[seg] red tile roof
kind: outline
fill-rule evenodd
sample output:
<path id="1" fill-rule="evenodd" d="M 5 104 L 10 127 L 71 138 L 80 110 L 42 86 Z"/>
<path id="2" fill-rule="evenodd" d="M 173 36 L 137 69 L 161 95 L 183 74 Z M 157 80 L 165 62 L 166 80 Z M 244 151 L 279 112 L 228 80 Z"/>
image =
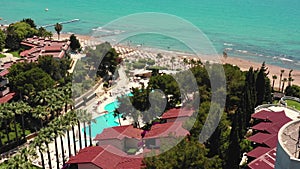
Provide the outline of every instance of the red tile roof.
<path id="1" fill-rule="evenodd" d="M 263 144 L 271 148 L 277 147 L 276 146 L 278 141 L 277 138 L 277 134 L 268 134 L 262 133 L 258 133 L 254 135 L 249 137 L 248 140 L 252 141 L 256 143 Z"/>
<path id="2" fill-rule="evenodd" d="M 0 72 L 0 76 L 4 76 L 8 74 L 9 73 L 8 69 L 5 69 Z"/>
<path id="3" fill-rule="evenodd" d="M 155 138 L 163 137 L 167 137 L 171 134 L 174 134 L 174 136 L 185 136 L 189 134 L 189 132 L 183 128 L 182 127 L 182 123 L 180 122 L 167 122 L 169 123 L 157 124 L 152 126 L 150 131 L 146 132 L 144 139 Z"/>
<path id="4" fill-rule="evenodd" d="M 247 156 L 250 157 L 257 158 L 266 153 L 270 151 L 272 149 L 270 148 L 262 147 L 258 147 L 247 153 Z"/>
<path id="5" fill-rule="evenodd" d="M 117 139 L 121 140 L 126 137 L 129 138 L 141 139 L 141 134 L 143 131 L 143 130 L 136 128 L 133 127 L 133 125 L 127 125 L 125 126 L 120 126 L 109 128 L 105 128 L 101 134 L 97 134 L 97 135 L 94 140 L 98 140 L 98 141 L 102 140 L 111 139 Z"/>
<path id="6" fill-rule="evenodd" d="M 67 164 L 78 164 L 91 163 L 100 168 L 107 169 L 113 169 L 117 168 L 124 169 L 140 169 L 142 165 L 142 158 L 140 157 L 126 155 L 125 153 L 112 146 L 108 146 L 102 147 L 98 146 L 95 146 L 91 147 L 87 147 L 79 151 L 79 152 L 76 156 L 70 157 L 69 162 L 68 160 Z"/>
<path id="7" fill-rule="evenodd" d="M 282 126 L 290 121 L 291 121 L 291 119 L 287 117 L 283 117 L 281 121 L 273 122 L 262 122 L 252 127 L 252 129 L 260 131 L 267 132 L 271 134 L 274 134 L 278 133 L 278 132 Z"/>
<path id="8" fill-rule="evenodd" d="M 268 152 L 258 158 L 254 160 L 247 166 L 251 169 L 273 169 L 275 168 L 276 152 L 276 147 L 272 149 Z"/>
<path id="9" fill-rule="evenodd" d="M 190 109 L 180 109 L 174 108 L 167 111 L 168 112 L 163 113 L 162 118 L 163 119 L 167 119 L 181 117 L 188 117 L 192 116 L 192 115 L 194 112 L 194 110 Z"/>
<path id="10" fill-rule="evenodd" d="M 14 97 L 16 93 L 14 92 L 10 92 L 12 93 L 9 93 L 3 97 L 0 98 L 0 103 L 5 103 L 11 100 L 12 98 L 13 100 L 13 96 Z"/>
<path id="11" fill-rule="evenodd" d="M 23 45 L 31 48 L 32 49 L 26 50 L 20 53 L 20 56 L 25 57 L 33 56 L 37 57 L 41 55 L 53 55 L 53 57 L 63 58 L 61 57 L 63 57 L 65 53 L 63 50 L 68 50 L 70 43 L 69 41 L 53 41 L 41 38 L 28 38 L 20 43 Z"/>
<path id="12" fill-rule="evenodd" d="M 283 111 L 275 112 L 264 110 L 262 110 L 258 112 L 253 114 L 252 115 L 251 117 L 255 119 L 259 119 L 268 121 L 275 122 L 280 121 L 287 118 L 289 119 L 285 114 L 284 109 Z"/>

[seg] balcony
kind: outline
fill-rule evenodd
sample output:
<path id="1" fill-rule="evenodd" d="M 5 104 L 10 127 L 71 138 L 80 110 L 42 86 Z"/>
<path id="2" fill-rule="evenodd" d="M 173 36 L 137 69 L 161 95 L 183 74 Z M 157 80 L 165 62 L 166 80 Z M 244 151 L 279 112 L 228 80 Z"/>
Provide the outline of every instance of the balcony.
<path id="1" fill-rule="evenodd" d="M 9 82 L 8 78 L 2 78 L 4 77 L 0 78 L 0 87 L 2 87 L 8 84 Z"/>
<path id="2" fill-rule="evenodd" d="M 2 89 L 1 87 L 0 92 L 0 97 L 2 97 L 9 93 L 10 91 L 9 87 L 4 88 Z"/>

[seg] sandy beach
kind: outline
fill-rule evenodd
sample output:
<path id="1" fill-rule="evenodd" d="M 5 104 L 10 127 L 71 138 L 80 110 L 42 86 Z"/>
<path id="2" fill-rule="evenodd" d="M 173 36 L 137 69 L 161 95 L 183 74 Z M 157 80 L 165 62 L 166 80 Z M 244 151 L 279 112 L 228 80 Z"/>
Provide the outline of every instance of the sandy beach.
<path id="1" fill-rule="evenodd" d="M 235 57 L 232 57 L 228 56 L 225 60 L 223 57 L 219 56 L 220 59 L 221 57 L 221 62 L 225 64 L 226 63 L 238 66 L 239 67 L 244 71 L 248 70 L 251 66 L 255 69 L 257 69 L 261 67 L 262 63 L 255 62 L 248 60 Z M 266 66 L 268 67 L 269 75 L 268 75 L 271 81 L 271 86 L 272 84 L 272 76 L 276 74 L 277 78 L 275 81 L 275 88 L 279 88 L 279 82 L 280 74 L 281 70 L 285 70 L 284 71 L 282 79 L 284 78 L 288 78 L 288 76 L 290 69 L 288 69 L 273 65 L 267 63 L 266 61 Z M 193 56 L 189 54 L 187 54 L 183 52 L 176 52 L 166 51 L 159 49 L 154 49 L 148 48 L 144 49 L 142 48 L 137 49 L 141 51 L 145 50 L 148 52 L 152 52 L 156 55 L 158 53 L 172 54 L 177 54 L 177 56 L 181 56 L 186 55 L 192 58 Z M 292 75 L 292 76 L 294 80 L 292 83 L 300 86 L 300 70 L 293 70 Z M 93 37 L 86 35 L 80 35 L 76 34 L 76 35 L 80 41 L 81 42 L 85 42 L 94 41 L 96 40 L 91 38 Z M 67 39 L 69 38 L 71 34 L 62 34 L 60 35 L 61 39 Z M 207 60 L 211 60 L 211 58 L 217 58 L 215 57 L 206 57 L 204 56 L 200 58 Z M 57 34 L 54 34 L 53 38 L 57 38 Z M 120 46 L 118 47 L 127 48 L 124 46 Z"/>

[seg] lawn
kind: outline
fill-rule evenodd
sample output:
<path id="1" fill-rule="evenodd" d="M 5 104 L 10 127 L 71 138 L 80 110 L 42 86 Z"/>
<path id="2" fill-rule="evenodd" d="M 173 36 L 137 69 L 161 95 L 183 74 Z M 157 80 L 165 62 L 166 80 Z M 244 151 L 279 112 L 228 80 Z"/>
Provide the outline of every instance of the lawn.
<path id="1" fill-rule="evenodd" d="M 5 130 L 6 129 L 2 129 L 1 131 L 0 129 L 0 136 L 1 136 L 0 138 L 4 144 L 7 143 L 8 140 L 7 137 Z M 14 129 L 14 125 L 12 124 L 10 124 L 10 128 L 12 128 L 8 130 L 10 131 L 9 134 L 10 140 L 15 140 L 16 136 Z M 23 133 L 21 127 L 21 125 L 17 123 L 18 138 L 19 137 L 21 137 Z M 30 130 L 25 130 L 25 135 L 29 135 L 31 133 Z"/>
<path id="2" fill-rule="evenodd" d="M 19 51 L 12 51 L 14 52 L 10 52 L 14 57 L 21 58 L 20 53 L 19 55 Z"/>
<path id="3" fill-rule="evenodd" d="M 0 164 L 0 169 L 7 169 L 7 165 L 6 162 Z M 34 165 L 33 165 L 29 168 L 32 169 L 42 169 L 38 167 Z"/>
<path id="4" fill-rule="evenodd" d="M 290 100 L 286 100 L 287 105 L 290 107 L 292 107 L 300 111 L 300 103 L 296 101 Z"/>
<path id="5" fill-rule="evenodd" d="M 0 58 L 2 58 L 6 57 L 6 55 L 0 53 Z"/>

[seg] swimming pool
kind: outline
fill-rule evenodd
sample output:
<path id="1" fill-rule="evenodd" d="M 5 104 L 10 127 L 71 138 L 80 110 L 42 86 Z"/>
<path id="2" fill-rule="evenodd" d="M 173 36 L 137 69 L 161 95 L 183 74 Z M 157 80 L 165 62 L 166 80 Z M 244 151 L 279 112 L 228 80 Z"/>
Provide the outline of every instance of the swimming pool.
<path id="1" fill-rule="evenodd" d="M 118 119 L 118 117 L 114 117 L 114 111 L 118 106 L 119 102 L 117 100 L 115 101 L 110 103 L 105 106 L 104 109 L 109 112 L 108 113 L 104 115 L 102 115 L 94 119 L 96 123 L 92 122 L 91 126 L 92 132 L 92 134 L 91 134 L 93 138 L 97 136 L 95 135 L 102 133 L 103 129 L 116 126 L 119 126 Z M 87 137 L 89 134 L 89 128 L 87 125 L 86 130 Z M 125 95 L 132 96 L 132 93 L 129 93 Z M 84 131 L 84 129 L 82 129 L 82 134 Z"/>
<path id="2" fill-rule="evenodd" d="M 91 126 L 92 132 L 92 134 L 91 132 L 93 138 L 97 136 L 96 135 L 101 133 L 103 130 L 103 129 L 111 127 L 118 126 L 119 124 L 119 123 L 115 121 L 119 119 L 113 115 L 114 110 L 117 108 L 118 102 L 116 101 L 111 103 L 110 103 L 106 105 L 104 109 L 107 111 L 108 111 L 108 113 L 100 116 L 94 119 L 95 121 L 96 122 L 92 122 Z M 87 126 L 86 129 L 86 134 L 89 135 L 89 126 Z M 83 130 L 82 131 L 83 133 Z"/>

